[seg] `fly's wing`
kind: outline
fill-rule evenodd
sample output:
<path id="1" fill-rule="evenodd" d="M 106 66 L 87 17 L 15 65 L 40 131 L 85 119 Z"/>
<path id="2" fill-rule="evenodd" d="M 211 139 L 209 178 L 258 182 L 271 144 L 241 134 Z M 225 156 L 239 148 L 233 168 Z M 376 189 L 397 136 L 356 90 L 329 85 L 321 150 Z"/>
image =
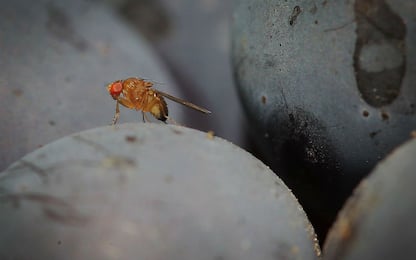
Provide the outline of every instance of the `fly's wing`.
<path id="1" fill-rule="evenodd" d="M 188 107 L 196 110 L 203 113 L 209 114 L 212 112 L 204 108 L 198 106 L 194 104 L 179 98 L 173 96 L 158 90 L 154 90 L 154 91 L 162 96 L 167 98 L 175 102 L 179 103 Z"/>

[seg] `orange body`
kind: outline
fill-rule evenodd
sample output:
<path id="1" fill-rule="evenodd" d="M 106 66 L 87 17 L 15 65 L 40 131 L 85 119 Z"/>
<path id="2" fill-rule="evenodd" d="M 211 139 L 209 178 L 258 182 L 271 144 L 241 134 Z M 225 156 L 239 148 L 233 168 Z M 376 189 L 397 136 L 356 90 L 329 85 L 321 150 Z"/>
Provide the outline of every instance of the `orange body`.
<path id="1" fill-rule="evenodd" d="M 152 89 L 153 83 L 137 78 L 129 78 L 125 80 L 121 80 L 114 82 L 108 86 L 108 90 L 111 96 L 116 100 L 122 105 L 126 107 L 131 109 L 140 110 L 144 112 L 149 112 L 157 119 L 162 121 L 166 121 L 168 114 L 168 110 L 166 102 L 162 96 Z"/>
<path id="2" fill-rule="evenodd" d="M 152 88 L 154 83 L 138 78 L 127 78 L 129 79 L 115 81 L 107 86 L 107 89 L 110 95 L 117 101 L 116 108 L 116 113 L 113 120 L 113 124 L 116 123 L 119 116 L 119 110 L 118 103 L 128 108 L 142 111 L 144 120 L 145 117 L 144 112 L 150 112 L 155 118 L 164 122 L 168 119 L 168 108 L 164 98 L 165 97 L 184 105 L 204 113 L 210 113 L 210 111 L 183 100 L 175 97 L 168 94 Z"/>

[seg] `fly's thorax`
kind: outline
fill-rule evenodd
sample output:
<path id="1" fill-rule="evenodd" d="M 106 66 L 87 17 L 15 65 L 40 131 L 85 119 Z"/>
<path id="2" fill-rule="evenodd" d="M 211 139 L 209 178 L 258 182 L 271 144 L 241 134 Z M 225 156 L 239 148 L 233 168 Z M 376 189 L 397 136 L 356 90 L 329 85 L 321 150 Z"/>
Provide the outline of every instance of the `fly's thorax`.
<path id="1" fill-rule="evenodd" d="M 125 80 L 124 79 L 124 84 L 126 87 L 135 88 L 149 88 L 153 86 L 153 83 L 149 81 L 144 80 L 139 78 L 129 78 Z"/>
<path id="2" fill-rule="evenodd" d="M 137 88 L 129 86 L 124 89 L 123 90 L 123 94 L 126 99 L 128 99 L 131 103 L 135 105 L 136 109 L 141 109 L 142 106 L 146 103 L 147 97 L 147 93 L 146 89 L 142 88 Z"/>

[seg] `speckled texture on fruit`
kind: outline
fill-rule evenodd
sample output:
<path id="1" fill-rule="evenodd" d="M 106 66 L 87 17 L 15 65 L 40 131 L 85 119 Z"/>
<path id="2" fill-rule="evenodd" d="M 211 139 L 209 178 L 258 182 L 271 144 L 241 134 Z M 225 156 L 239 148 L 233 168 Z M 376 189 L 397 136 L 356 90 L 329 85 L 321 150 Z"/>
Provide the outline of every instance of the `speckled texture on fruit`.
<path id="1" fill-rule="evenodd" d="M 0 174 L 0 258 L 63 259 L 268 259 L 316 259 L 319 249 L 313 230 L 300 205 L 282 181 L 266 166 L 247 152 L 224 140 L 199 131 L 177 126 L 147 123 L 143 124 L 125 124 L 94 129 L 72 135 L 47 145 L 24 157 Z"/>

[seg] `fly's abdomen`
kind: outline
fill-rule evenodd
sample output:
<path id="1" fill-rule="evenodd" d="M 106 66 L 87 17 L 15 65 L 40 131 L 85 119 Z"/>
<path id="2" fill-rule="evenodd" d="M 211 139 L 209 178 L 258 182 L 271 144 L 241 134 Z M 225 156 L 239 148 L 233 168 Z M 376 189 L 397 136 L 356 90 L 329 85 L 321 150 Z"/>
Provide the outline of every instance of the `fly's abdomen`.
<path id="1" fill-rule="evenodd" d="M 163 97 L 157 96 L 156 96 L 153 103 L 152 101 L 151 103 L 149 111 L 156 119 L 163 121 L 163 122 L 167 120 L 168 114 L 168 108 L 166 103 Z"/>

